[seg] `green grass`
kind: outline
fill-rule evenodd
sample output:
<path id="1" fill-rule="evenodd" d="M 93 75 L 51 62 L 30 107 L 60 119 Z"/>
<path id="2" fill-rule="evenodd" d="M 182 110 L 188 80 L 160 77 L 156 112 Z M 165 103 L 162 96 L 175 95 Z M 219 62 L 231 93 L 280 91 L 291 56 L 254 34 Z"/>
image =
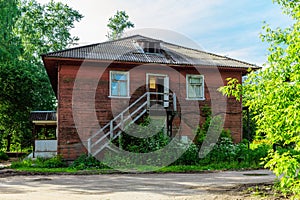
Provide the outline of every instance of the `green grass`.
<path id="1" fill-rule="evenodd" d="M 231 163 L 215 163 L 204 165 L 198 164 L 200 165 L 183 165 L 167 166 L 163 168 L 158 170 L 158 172 L 200 172 L 207 171 L 226 170 L 234 170 L 253 169 L 257 169 L 261 168 L 261 166 L 253 164 L 254 165 L 250 165 L 247 163 L 241 162 L 243 163 L 233 162 Z"/>
<path id="2" fill-rule="evenodd" d="M 124 168 L 119 171 L 113 169 L 103 168 L 97 168 L 79 169 L 68 167 L 53 168 L 49 168 L 29 166 L 20 166 L 13 168 L 17 171 L 25 172 L 40 173 L 56 173 L 79 174 L 105 174 L 109 173 L 130 172 L 142 172 L 165 173 L 193 173 L 213 171 L 222 170 L 234 170 L 253 169 L 257 169 L 262 167 L 255 165 L 249 166 L 249 163 L 241 163 L 233 162 L 231 163 L 215 163 L 207 165 L 173 165 L 160 168 L 153 166 L 138 166 L 128 169 Z"/>
<path id="3" fill-rule="evenodd" d="M 126 165 L 122 165 L 117 169 L 113 169 L 101 162 L 92 157 L 86 155 L 82 155 L 70 165 L 68 166 L 61 156 L 57 156 L 49 159 L 38 158 L 33 160 L 31 159 L 26 159 L 14 162 L 12 162 L 11 167 L 13 169 L 24 172 L 41 173 L 56 173 L 79 174 L 101 174 L 114 173 L 131 172 L 135 173 L 139 172 L 168 173 L 191 173 L 207 171 L 224 170 L 257 169 L 262 167 L 255 162 L 251 163 L 245 161 L 239 162 L 235 161 L 231 162 L 219 162 L 215 161 L 211 162 L 208 162 L 204 160 L 198 164 L 191 165 L 187 165 L 175 164 L 168 166 L 164 167 L 160 167 L 148 165 L 137 166 L 135 165 L 130 166 Z"/>
<path id="4" fill-rule="evenodd" d="M 79 170 L 68 168 L 67 167 L 63 168 L 44 168 L 36 167 L 38 168 L 32 167 L 17 167 L 19 168 L 14 168 L 14 170 L 24 172 L 42 173 L 77 173 Z"/>

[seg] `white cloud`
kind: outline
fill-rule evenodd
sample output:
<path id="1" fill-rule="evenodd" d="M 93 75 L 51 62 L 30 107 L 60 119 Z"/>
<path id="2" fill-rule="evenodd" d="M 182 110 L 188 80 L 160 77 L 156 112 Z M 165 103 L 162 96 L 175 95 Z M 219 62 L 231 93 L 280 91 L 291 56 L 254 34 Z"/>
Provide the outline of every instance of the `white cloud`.
<path id="1" fill-rule="evenodd" d="M 231 57 L 258 64 L 262 64 L 266 58 L 266 44 L 262 44 L 258 36 L 261 31 L 262 22 L 266 21 L 275 26 L 282 26 L 289 23 L 288 18 L 283 16 L 278 6 L 272 4 L 271 0 L 267 1 L 257 0 L 244 0 L 240 1 L 224 0 L 213 0 L 207 1 L 192 0 L 188 1 L 184 0 L 142 0 L 132 0 L 128 1 L 114 0 L 56 0 L 67 4 L 81 13 L 85 16 L 82 21 L 76 24 L 76 29 L 72 30 L 72 34 L 79 36 L 81 45 L 99 42 L 106 40 L 107 28 L 108 19 L 115 14 L 117 10 L 125 10 L 130 17 L 130 19 L 135 25 L 136 29 L 151 28 L 165 29 L 174 31 L 186 36 L 186 39 L 182 39 L 178 43 L 185 46 L 198 47 L 200 43 L 204 48 L 211 52 L 227 54 Z M 163 39 L 171 42 L 178 41 L 177 37 L 170 36 L 168 33 L 168 37 Z M 47 2 L 50 0 L 37 0 L 40 2 Z M 154 32 L 152 35 L 158 34 Z"/>
<path id="2" fill-rule="evenodd" d="M 258 65 L 259 66 L 264 66 L 262 65 L 266 62 L 266 58 L 265 55 L 261 55 L 256 46 L 253 46 L 249 47 L 237 49 L 234 49 L 229 51 L 219 52 L 219 54 L 225 56 L 243 61 L 249 62 L 249 63 Z"/>
<path id="3" fill-rule="evenodd" d="M 223 0 L 216 0 L 204 1 L 192 0 L 188 1 L 184 0 L 173 1 L 167 0 L 146 0 L 142 1 L 138 0 L 125 1 L 115 0 L 87 0 L 83 1 L 65 0 L 55 0 L 68 4 L 73 8 L 80 11 L 85 17 L 83 18 L 81 22 L 76 24 L 76 29 L 71 31 L 72 33 L 79 36 L 82 44 L 98 42 L 100 41 L 107 40 L 105 36 L 108 30 L 106 26 L 109 18 L 115 14 L 117 10 L 125 10 L 137 29 L 150 28 L 155 28 L 175 30 L 180 32 L 182 27 L 189 26 L 195 21 L 199 21 L 199 19 L 204 19 L 213 15 L 214 11 L 213 7 L 222 5 Z M 37 0 L 43 3 L 48 2 L 48 0 Z"/>

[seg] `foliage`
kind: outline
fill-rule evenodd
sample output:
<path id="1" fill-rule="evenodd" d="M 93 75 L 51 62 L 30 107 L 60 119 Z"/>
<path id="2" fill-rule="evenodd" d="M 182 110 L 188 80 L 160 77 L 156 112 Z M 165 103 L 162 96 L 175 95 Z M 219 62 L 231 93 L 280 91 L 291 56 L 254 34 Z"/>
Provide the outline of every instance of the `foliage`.
<path id="1" fill-rule="evenodd" d="M 255 139 L 256 135 L 256 121 L 254 119 L 255 116 L 252 111 L 248 110 L 249 113 L 247 115 L 247 110 L 243 110 L 243 138 L 245 138 L 251 142 Z M 244 100 L 245 102 L 245 99 Z"/>
<path id="2" fill-rule="evenodd" d="M 6 146 L 7 151 L 11 151 L 11 144 L 14 147 L 20 146 L 23 148 L 31 144 L 31 127 L 29 123 L 29 115 L 31 110 L 51 110 L 55 108 L 56 101 L 47 75 L 39 55 L 51 51 L 60 50 L 74 43 L 79 39 L 71 36 L 69 32 L 74 26 L 74 21 L 79 21 L 82 17 L 78 12 L 63 4 L 52 1 L 44 5 L 39 4 L 36 0 L 9 0 L 11 1 L 0 0 L 0 30 L 2 37 L 0 39 L 0 130 L 4 131 L 0 139 L 2 139 L 1 144 Z"/>
<path id="3" fill-rule="evenodd" d="M 248 145 L 248 141 L 244 140 L 243 142 L 236 144 L 234 144 L 230 138 L 226 137 L 221 137 L 218 142 L 213 148 L 207 155 L 207 156 L 200 160 L 199 163 L 201 165 L 205 165 L 215 163 L 215 164 L 220 163 L 230 163 L 234 162 L 241 163 L 248 163 L 247 167 L 254 166 L 259 167 L 261 164 L 263 158 L 267 155 L 269 150 L 270 150 L 270 146 L 263 144 L 255 148 L 249 148 Z"/>
<path id="4" fill-rule="evenodd" d="M 60 168 L 65 167 L 68 165 L 63 161 L 62 156 L 58 155 L 57 156 L 50 158 L 37 158 L 33 160 L 34 159 L 25 159 L 21 161 L 13 162 L 12 163 L 11 168 L 31 167 L 34 168 Z"/>
<path id="5" fill-rule="evenodd" d="M 9 159 L 8 155 L 4 152 L 2 151 L 0 151 L 0 162 L 1 160 L 5 160 L 5 161 Z"/>
<path id="6" fill-rule="evenodd" d="M 181 155 L 179 159 L 178 159 L 171 165 L 195 165 L 199 164 L 199 148 L 193 143 L 191 143 L 187 150 Z"/>
<path id="7" fill-rule="evenodd" d="M 77 170 L 90 169 L 98 169 L 96 168 L 102 169 L 107 167 L 94 157 L 83 154 L 74 161 L 70 166 L 70 168 L 79 169 Z"/>
<path id="8" fill-rule="evenodd" d="M 267 163 L 266 162 L 266 167 L 270 168 L 276 175 L 276 176 L 280 177 L 281 175 L 281 180 L 279 185 L 282 192 L 286 195 L 290 193 L 291 192 L 297 195 L 300 191 L 300 182 L 298 173 L 299 173 L 299 161 L 300 156 L 299 152 L 295 153 L 288 151 L 281 153 L 277 151 L 271 151 L 266 159 Z"/>
<path id="9" fill-rule="evenodd" d="M 214 163 L 247 162 L 251 165 L 259 166 L 262 158 L 266 156 L 270 147 L 263 144 L 259 145 L 255 148 L 251 149 L 248 148 L 248 141 L 246 140 L 238 144 L 234 144 L 229 130 L 222 130 L 220 137 L 215 145 L 207 155 L 205 158 L 199 159 L 199 151 L 204 140 L 205 140 L 207 132 L 211 122 L 212 122 L 211 113 L 207 109 L 206 115 L 206 119 L 202 126 L 199 126 L 195 132 L 196 136 L 194 141 L 180 158 L 175 161 L 172 165 L 205 165 Z M 121 142 L 122 148 L 127 151 L 137 153 L 146 153 L 155 151 L 165 147 L 169 143 L 171 139 L 164 133 L 163 129 L 157 128 L 150 118 L 146 118 L 138 127 L 129 127 L 125 132 L 121 134 L 121 140 L 116 140 L 113 142 L 117 145 Z M 110 159 L 110 155 L 106 155 L 106 161 L 107 161 L 121 167 L 130 164 L 132 158 L 130 159 L 118 158 Z M 146 135 L 153 135 L 151 137 L 142 138 L 134 137 L 137 135 Z M 129 134 L 131 130 L 135 132 L 134 136 Z M 151 164 L 152 160 L 150 160 L 145 162 Z M 180 149 L 173 149 L 174 153 Z M 145 131 L 145 126 L 149 132 Z M 183 148 L 187 148 L 184 145 Z M 155 135 L 152 134 L 154 131 Z M 216 122 L 217 120 L 212 121 Z"/>
<path id="10" fill-rule="evenodd" d="M 108 33 L 107 38 L 110 40 L 115 40 L 121 38 L 123 34 L 125 29 L 130 28 L 134 28 L 134 24 L 128 20 L 129 18 L 125 11 L 117 11 L 117 12 L 113 17 L 109 18 L 109 22 L 107 25 L 107 26 L 110 30 Z"/>
<path id="11" fill-rule="evenodd" d="M 300 46 L 300 2 L 297 0 L 275 0 L 273 1 L 281 6 L 284 14 L 288 15 L 292 21 L 292 25 L 287 28 L 283 28 L 271 29 L 269 25 L 265 25 L 263 28 L 265 32 L 261 36 L 262 40 L 270 44 L 267 67 L 259 71 L 250 73 L 242 88 L 240 83 L 229 81 L 229 85 L 222 89 L 223 93 L 237 97 L 242 93 L 246 100 L 245 103 L 255 115 L 255 119 L 257 123 L 257 134 L 265 136 L 265 139 L 275 146 L 280 147 L 275 149 L 275 152 L 270 152 L 267 158 L 266 167 L 271 168 L 280 179 L 280 188 L 285 192 L 290 191 L 296 199 L 300 197 L 300 188 L 299 184 L 300 174 L 298 173 L 300 166 L 299 160 L 300 146 L 300 97 L 300 62 L 299 58 Z"/>
<path id="12" fill-rule="evenodd" d="M 79 21 L 83 16 L 79 12 L 60 2 L 55 2 L 52 0 L 48 3 L 43 5 L 39 3 L 35 0 L 22 0 L 19 8 L 21 12 L 21 18 L 17 22 L 15 26 L 15 30 L 20 37 L 24 50 L 23 56 L 29 56 L 31 59 L 31 61 L 41 63 L 40 55 L 52 51 L 56 51 L 64 49 L 68 46 L 76 44 L 79 39 L 80 38 L 71 36 L 70 31 L 74 26 L 74 22 Z M 32 60 L 34 56 L 36 60 Z"/>
<path id="13" fill-rule="evenodd" d="M 205 106 L 203 109 L 202 109 L 206 118 L 204 122 L 201 126 L 198 126 L 195 132 L 195 134 L 194 143 L 198 146 L 199 150 L 201 146 L 205 140 L 206 139 L 208 130 L 210 126 L 214 126 L 218 127 L 218 125 L 215 125 L 220 123 L 220 119 L 218 116 L 212 117 L 210 108 Z M 232 139 L 230 131 L 231 130 L 221 130 L 220 137 L 221 138 L 226 137 L 230 138 L 231 141 Z"/>
<path id="14" fill-rule="evenodd" d="M 139 126 L 132 126 L 128 127 L 126 131 L 121 134 L 121 146 L 124 150 L 137 153 L 146 153 L 155 151 L 160 149 L 167 145 L 170 141 L 170 138 L 164 133 L 164 129 L 156 126 L 155 123 L 150 123 L 152 122 L 151 118 L 147 117 L 143 121 Z M 150 137 L 141 138 L 135 137 L 137 135 L 145 136 L 149 135 L 153 136 Z M 126 133 L 131 133 L 129 132 L 134 132 L 134 136 Z M 146 127 L 147 131 L 144 131 Z M 157 133 L 153 135 L 152 134 L 154 133 Z M 120 141 L 116 141 L 114 142 L 118 142 Z"/>

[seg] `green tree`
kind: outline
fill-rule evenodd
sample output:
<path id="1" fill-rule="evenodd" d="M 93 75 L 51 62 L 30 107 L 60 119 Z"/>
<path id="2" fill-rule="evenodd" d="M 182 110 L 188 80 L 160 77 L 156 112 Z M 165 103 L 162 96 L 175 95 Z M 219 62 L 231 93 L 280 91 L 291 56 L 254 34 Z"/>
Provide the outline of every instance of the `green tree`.
<path id="1" fill-rule="evenodd" d="M 107 26 L 110 30 L 108 33 L 108 35 L 106 35 L 109 40 L 115 40 L 121 38 L 123 34 L 125 29 L 130 28 L 134 28 L 134 24 L 128 20 L 129 18 L 125 11 L 117 11 L 117 12 L 113 17 L 109 18 L 109 22 L 107 25 Z"/>
<path id="2" fill-rule="evenodd" d="M 1 34 L 0 41 L 0 61 L 3 62 L 8 62 L 12 60 L 12 59 L 16 59 L 20 53 L 19 41 L 18 39 L 13 33 L 14 24 L 15 24 L 17 20 L 20 15 L 17 5 L 17 1 L 12 0 L 10 1 L 0 0 L 0 36 Z"/>
<path id="3" fill-rule="evenodd" d="M 76 43 L 80 38 L 71 36 L 70 31 L 74 26 L 74 21 L 79 21 L 83 16 L 78 11 L 74 10 L 67 5 L 65 5 L 59 2 L 55 3 L 53 0 L 43 6 L 35 1 L 37 0 L 22 0 L 19 8 L 23 16 L 16 22 L 14 31 L 20 36 L 24 50 L 22 57 L 30 62 L 31 67 L 35 69 L 35 77 L 39 79 L 36 83 L 35 92 L 36 103 L 34 109 L 37 110 L 52 110 L 55 102 L 55 97 L 41 59 L 40 55 L 48 52 L 61 50 Z"/>
<path id="4" fill-rule="evenodd" d="M 50 84 L 48 77 L 41 61 L 40 54 L 51 51 L 60 50 L 74 43 L 79 39 L 71 36 L 69 32 L 74 26 L 74 21 L 78 21 L 83 17 L 78 12 L 63 4 L 52 1 L 47 4 L 42 5 L 33 0 L 0 0 L 0 29 L 2 37 L 0 39 L 0 114 L 1 144 L 5 145 L 7 151 L 11 151 L 11 143 L 26 145 L 30 145 L 30 132 L 29 115 L 31 110 L 51 110 L 55 108 L 55 97 Z"/>
<path id="5" fill-rule="evenodd" d="M 285 194 L 290 192 L 296 197 L 300 198 L 300 176 L 299 172 L 300 166 L 300 74 L 300 4 L 299 0 L 275 0 L 273 1 L 281 6 L 284 14 L 288 15 L 292 21 L 292 25 L 287 28 L 283 28 L 271 29 L 269 25 L 265 25 L 263 28 L 265 32 L 261 35 L 262 39 L 270 44 L 269 49 L 268 62 L 265 69 L 255 72 L 250 73 L 243 86 L 234 79 L 228 80 L 228 85 L 220 89 L 224 94 L 231 95 L 239 98 L 241 94 L 246 98 L 245 104 L 254 112 L 257 128 L 257 134 L 264 135 L 266 140 L 273 144 L 274 150 L 269 152 L 269 156 L 266 159 L 266 166 L 275 172 L 280 179 L 280 187 Z"/>

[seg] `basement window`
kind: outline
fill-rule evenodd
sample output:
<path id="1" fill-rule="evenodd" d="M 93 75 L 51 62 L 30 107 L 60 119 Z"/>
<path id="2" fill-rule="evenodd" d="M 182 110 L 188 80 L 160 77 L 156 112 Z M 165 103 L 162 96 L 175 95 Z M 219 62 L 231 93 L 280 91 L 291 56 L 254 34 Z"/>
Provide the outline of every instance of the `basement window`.
<path id="1" fill-rule="evenodd" d="M 187 75 L 186 78 L 186 83 L 187 99 L 190 100 L 203 100 L 205 99 L 204 92 L 204 76 L 202 75 Z"/>
<path id="2" fill-rule="evenodd" d="M 129 97 L 129 72 L 119 71 L 110 71 L 110 97 L 125 97 L 125 98 Z"/>

